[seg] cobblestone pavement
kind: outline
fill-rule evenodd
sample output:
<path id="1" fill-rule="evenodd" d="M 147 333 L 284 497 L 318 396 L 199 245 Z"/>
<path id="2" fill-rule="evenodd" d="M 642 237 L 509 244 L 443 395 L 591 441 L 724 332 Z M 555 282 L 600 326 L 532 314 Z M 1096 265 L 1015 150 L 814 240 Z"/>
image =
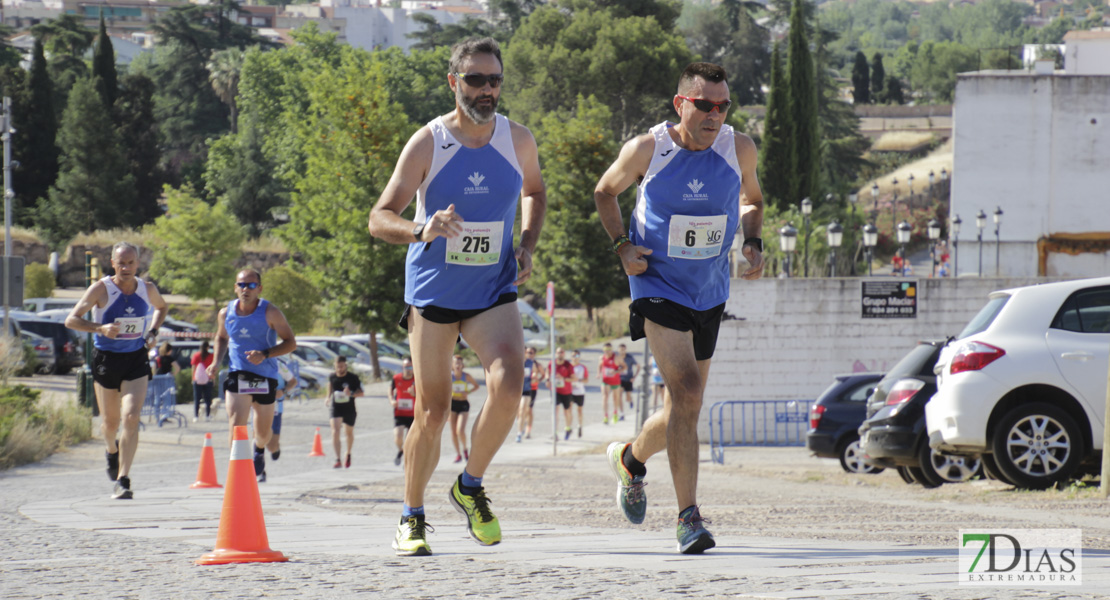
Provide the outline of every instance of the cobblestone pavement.
<path id="1" fill-rule="evenodd" d="M 540 398 L 533 439 L 517 444 L 511 435 L 487 474 L 486 485 L 504 529 L 504 542 L 496 547 L 479 547 L 468 538 L 463 521 L 447 503 L 446 490 L 459 470 L 446 433 L 440 467 L 431 483 L 427 511 L 436 532 L 429 537 L 435 556 L 399 559 L 389 547 L 400 510 L 401 473 L 395 465 L 388 407 L 379 385 L 360 401 L 353 468 L 333 470 L 327 416 L 320 401 L 287 405 L 281 460 L 268 463 L 269 481 L 260 487 L 271 547 L 292 558 L 286 563 L 199 567 L 192 561 L 213 548 L 223 491 L 191 489 L 204 431 L 213 432 L 220 482 L 227 476 L 226 422 L 198 423 L 185 428 L 147 426 L 133 472 L 135 501 L 111 501 L 100 442 L 83 444 L 40 463 L 0 473 L 0 598 L 314 598 L 318 597 L 445 598 L 834 598 L 1106 598 L 1110 589 L 1110 521 L 1103 501 L 1088 489 L 1023 494 L 986 481 L 928 490 L 903 484 L 896 475 L 848 476 L 835 461 L 811 458 L 800 448 L 729 449 L 724 466 L 702 461 L 699 499 L 720 545 L 701 557 L 675 554 L 673 492 L 663 455 L 649 461 L 649 516 L 642 527 L 624 523 L 613 504 L 614 485 L 602 452 L 609 441 L 632 438 L 631 422 L 601 426 L 599 401 L 589 398 L 583 437 L 560 443 L 553 457 L 549 405 Z M 971 528 L 1083 528 L 1083 586 L 1048 588 L 975 588 L 956 585 L 957 530 Z M 326 458 L 306 457 L 316 427 L 323 433 Z"/>

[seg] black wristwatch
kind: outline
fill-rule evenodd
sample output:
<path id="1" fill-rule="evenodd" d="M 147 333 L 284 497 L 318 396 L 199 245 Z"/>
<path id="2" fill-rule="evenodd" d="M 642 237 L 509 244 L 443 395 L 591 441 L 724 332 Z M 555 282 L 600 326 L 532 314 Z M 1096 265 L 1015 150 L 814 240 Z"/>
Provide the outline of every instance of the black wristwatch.
<path id="1" fill-rule="evenodd" d="M 415 226 L 412 232 L 417 242 L 422 241 L 422 233 L 425 227 L 426 223 L 420 223 Z"/>
<path id="2" fill-rule="evenodd" d="M 762 253 L 764 249 L 763 242 L 761 238 L 757 237 L 749 237 L 744 240 L 742 246 L 747 245 L 751 245 L 757 250 Z"/>
<path id="3" fill-rule="evenodd" d="M 264 357 L 268 359 L 270 356 L 270 348 L 266 348 L 262 350 L 262 355 L 263 353 Z"/>

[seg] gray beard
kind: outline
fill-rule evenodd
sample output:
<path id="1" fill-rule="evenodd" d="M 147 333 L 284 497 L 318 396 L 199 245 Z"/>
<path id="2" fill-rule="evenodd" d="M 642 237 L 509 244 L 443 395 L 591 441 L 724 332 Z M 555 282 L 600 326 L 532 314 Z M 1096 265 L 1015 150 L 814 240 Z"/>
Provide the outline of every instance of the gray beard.
<path id="1" fill-rule="evenodd" d="M 459 107 L 463 110 L 464 114 L 477 125 L 483 125 L 488 123 L 494 119 L 498 103 L 498 98 L 491 98 L 492 102 L 488 108 L 481 108 L 476 105 L 480 97 L 470 99 L 464 96 L 459 91 L 456 96 Z"/>

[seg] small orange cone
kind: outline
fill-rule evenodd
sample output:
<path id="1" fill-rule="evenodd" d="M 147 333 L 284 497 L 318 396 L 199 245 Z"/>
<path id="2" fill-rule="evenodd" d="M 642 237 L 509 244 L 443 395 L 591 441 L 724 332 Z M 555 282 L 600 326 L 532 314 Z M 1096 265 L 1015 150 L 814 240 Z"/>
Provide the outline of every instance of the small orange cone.
<path id="1" fill-rule="evenodd" d="M 222 488 L 218 481 L 213 449 L 211 432 L 206 434 L 202 450 L 201 460 L 198 467 L 197 476 L 197 481 L 188 487 L 193 489 L 202 488 Z"/>
<path id="2" fill-rule="evenodd" d="M 195 564 L 202 565 L 254 562 L 284 562 L 288 560 L 281 552 L 269 549 L 268 541 L 253 463 L 252 442 L 248 439 L 247 426 L 235 426 L 225 493 L 215 550 L 197 559 Z"/>
<path id="3" fill-rule="evenodd" d="M 307 455 L 311 457 L 318 456 L 325 456 L 322 447 L 322 442 L 320 433 L 319 428 L 316 427 L 312 451 Z"/>

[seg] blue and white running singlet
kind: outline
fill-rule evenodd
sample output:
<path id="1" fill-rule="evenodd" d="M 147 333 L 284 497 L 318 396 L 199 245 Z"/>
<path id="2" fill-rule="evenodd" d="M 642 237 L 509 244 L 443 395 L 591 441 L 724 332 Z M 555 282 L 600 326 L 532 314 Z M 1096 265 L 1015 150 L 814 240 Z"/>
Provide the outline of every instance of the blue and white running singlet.
<path id="1" fill-rule="evenodd" d="M 92 311 L 94 322 L 101 324 L 117 323 L 119 327 L 117 338 L 113 339 L 94 333 L 94 347 L 98 350 L 121 353 L 133 352 L 144 348 L 146 335 L 149 323 L 148 318 L 151 308 L 145 282 L 137 279 L 136 292 L 125 295 L 110 277 L 104 277 L 101 281 L 107 289 L 108 300 L 104 308 L 94 307 Z"/>
<path id="2" fill-rule="evenodd" d="M 225 319 L 225 327 L 229 340 L 228 354 L 231 371 L 244 371 L 272 379 L 279 379 L 279 373 L 276 358 L 266 358 L 258 366 L 248 361 L 245 354 L 251 350 L 262 351 L 277 345 L 277 335 L 275 330 L 268 325 L 266 318 L 267 308 L 269 304 L 268 300 L 260 299 L 259 304 L 250 315 L 238 315 L 236 309 L 240 300 L 236 299 L 228 303 Z M 284 386 L 284 380 L 278 384 Z"/>
<path id="3" fill-rule="evenodd" d="M 430 305 L 457 310 L 482 309 L 491 306 L 501 294 L 516 291 L 517 268 L 513 251 L 513 227 L 523 182 L 522 170 L 516 158 L 508 118 L 497 114 L 491 142 L 480 148 L 465 148 L 452 136 L 440 116 L 428 124 L 434 140 L 433 160 L 428 175 L 417 192 L 415 222 L 424 223 L 429 216 L 454 204 L 457 213 L 464 219 L 462 235 L 450 240 L 440 237 L 429 243 L 417 242 L 409 246 L 406 262 L 405 303 L 418 307 Z"/>
<path id="4" fill-rule="evenodd" d="M 742 177 L 735 150 L 734 132 L 731 126 L 722 125 L 711 147 L 700 151 L 686 150 L 677 145 L 667 131 L 673 124 L 664 122 L 651 129 L 655 142 L 651 163 L 638 189 L 636 206 L 631 220 L 629 238 L 635 244 L 650 248 L 654 253 L 646 257 L 648 266 L 644 273 L 629 277 L 632 299 L 661 297 L 695 310 L 706 310 L 726 302 L 729 292 L 729 254 L 739 222 L 739 203 Z"/>

